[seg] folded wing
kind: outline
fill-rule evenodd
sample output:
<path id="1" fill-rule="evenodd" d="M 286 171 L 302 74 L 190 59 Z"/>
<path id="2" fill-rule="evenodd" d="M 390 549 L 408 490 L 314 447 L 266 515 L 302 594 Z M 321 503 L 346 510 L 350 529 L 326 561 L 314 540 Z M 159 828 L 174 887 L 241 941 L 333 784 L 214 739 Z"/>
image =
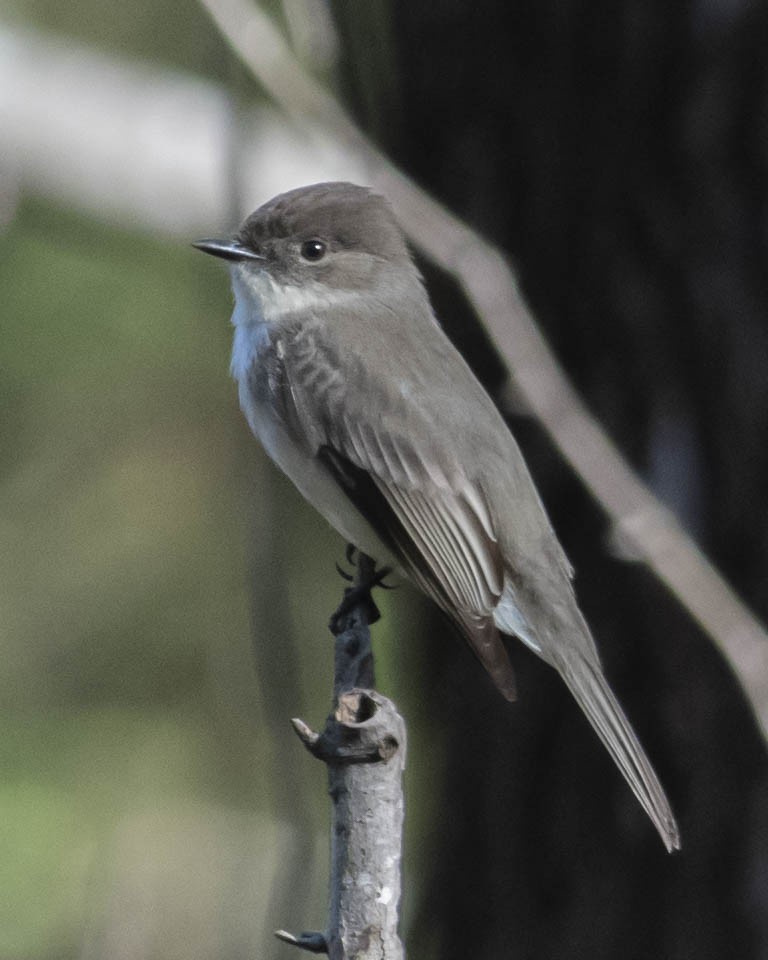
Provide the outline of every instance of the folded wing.
<path id="1" fill-rule="evenodd" d="M 294 340 L 293 349 L 282 348 L 285 376 L 282 393 L 283 415 L 291 420 L 292 431 L 300 431 L 313 452 L 418 586 L 463 627 L 470 645 L 506 698 L 515 697 L 514 674 L 492 614 L 503 592 L 504 572 L 501 553 L 483 491 L 469 480 L 461 464 L 451 459 L 451 452 L 437 444 L 429 422 L 416 403 L 401 404 L 382 384 L 366 390 L 358 370 L 354 398 L 338 374 L 341 365 L 327 356 L 327 341 L 322 347 L 304 338 L 300 344 Z"/>

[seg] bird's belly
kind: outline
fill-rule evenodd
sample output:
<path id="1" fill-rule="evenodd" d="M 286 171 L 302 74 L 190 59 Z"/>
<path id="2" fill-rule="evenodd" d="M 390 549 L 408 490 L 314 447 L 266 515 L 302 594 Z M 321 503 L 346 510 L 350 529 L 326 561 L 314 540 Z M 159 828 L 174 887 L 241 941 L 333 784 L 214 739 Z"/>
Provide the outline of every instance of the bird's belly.
<path id="1" fill-rule="evenodd" d="M 240 385 L 240 404 L 251 429 L 269 456 L 289 478 L 305 498 L 345 539 L 382 564 L 395 565 L 396 562 L 370 525 L 356 509 L 321 462 L 295 440 L 276 416 L 269 401 L 255 397 L 241 380 Z"/>

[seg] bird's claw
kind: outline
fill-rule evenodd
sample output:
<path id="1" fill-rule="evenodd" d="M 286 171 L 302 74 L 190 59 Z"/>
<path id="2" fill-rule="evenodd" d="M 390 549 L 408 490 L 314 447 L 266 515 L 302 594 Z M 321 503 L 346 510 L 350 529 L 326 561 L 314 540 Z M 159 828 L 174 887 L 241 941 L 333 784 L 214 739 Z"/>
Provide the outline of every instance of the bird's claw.
<path id="1" fill-rule="evenodd" d="M 384 580 L 392 571 L 392 567 L 382 567 L 379 571 L 374 570 L 370 577 L 363 581 L 345 589 L 343 598 L 337 609 L 331 617 L 329 623 L 330 630 L 336 637 L 348 627 L 345 621 L 349 614 L 357 607 L 361 607 L 365 621 L 369 625 L 375 623 L 380 617 L 380 612 L 371 595 L 372 590 L 376 587 L 382 587 L 386 589 L 393 589 L 390 585 L 384 584 Z M 340 573 L 344 579 L 353 579 L 339 569 Z M 349 559 L 350 549 L 347 553 Z"/>

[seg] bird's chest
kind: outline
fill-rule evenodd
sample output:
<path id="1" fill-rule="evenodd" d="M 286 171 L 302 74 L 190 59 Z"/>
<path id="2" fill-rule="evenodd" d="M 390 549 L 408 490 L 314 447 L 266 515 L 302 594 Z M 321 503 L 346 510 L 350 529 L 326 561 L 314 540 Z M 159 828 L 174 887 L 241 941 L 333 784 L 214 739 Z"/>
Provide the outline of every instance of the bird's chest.
<path id="1" fill-rule="evenodd" d="M 281 387 L 284 375 L 280 344 L 270 325 L 264 321 L 247 324 L 235 324 L 231 364 L 231 371 L 238 384 L 240 405 L 252 430 L 264 447 L 268 454 L 282 466 L 287 452 L 285 447 L 294 445 L 285 428 L 282 406 Z"/>
<path id="2" fill-rule="evenodd" d="M 313 454 L 312 445 L 288 408 L 285 364 L 280 338 L 266 322 L 235 326 L 231 370 L 238 383 L 240 403 L 249 425 L 267 453 L 292 481 L 307 500 L 350 542 L 382 562 L 391 562 L 388 552 L 375 534 L 319 460 Z M 308 350 L 311 343 L 309 339 L 304 345 Z"/>

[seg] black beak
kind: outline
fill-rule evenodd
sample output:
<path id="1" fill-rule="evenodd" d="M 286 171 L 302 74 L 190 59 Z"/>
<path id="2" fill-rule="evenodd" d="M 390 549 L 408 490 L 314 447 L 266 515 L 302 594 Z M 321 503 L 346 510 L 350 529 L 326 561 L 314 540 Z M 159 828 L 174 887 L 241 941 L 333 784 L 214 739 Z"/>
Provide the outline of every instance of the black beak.
<path id="1" fill-rule="evenodd" d="M 267 258 L 234 240 L 205 239 L 193 243 L 192 246 L 206 253 L 229 261 L 240 262 L 248 260 L 263 261 Z"/>

